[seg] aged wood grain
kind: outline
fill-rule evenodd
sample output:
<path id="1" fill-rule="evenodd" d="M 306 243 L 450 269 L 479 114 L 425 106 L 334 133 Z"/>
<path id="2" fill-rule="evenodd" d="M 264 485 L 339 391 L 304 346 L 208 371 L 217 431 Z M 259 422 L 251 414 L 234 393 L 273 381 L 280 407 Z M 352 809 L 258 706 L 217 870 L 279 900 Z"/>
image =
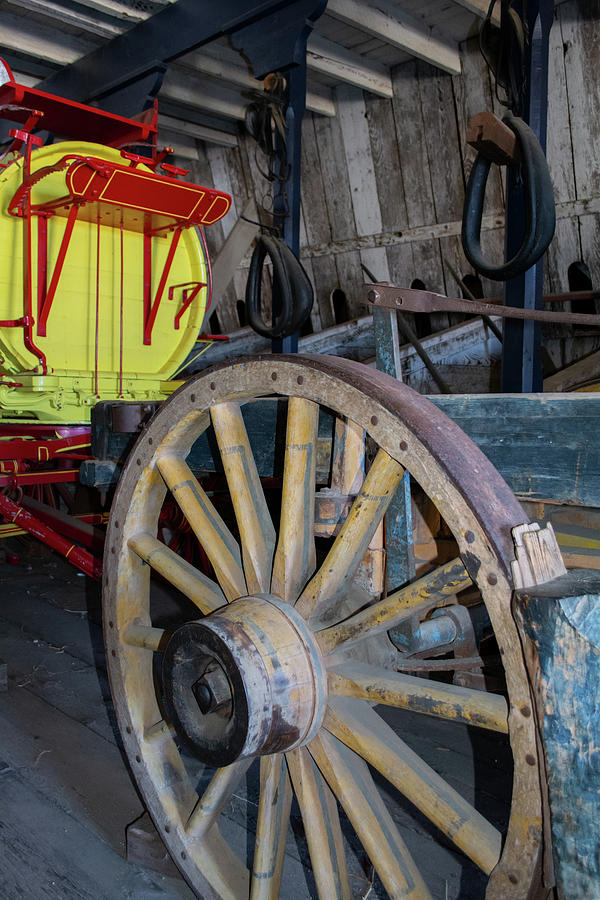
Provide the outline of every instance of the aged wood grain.
<path id="1" fill-rule="evenodd" d="M 308 244 L 327 243 L 331 241 L 331 230 L 325 198 L 325 190 L 321 168 L 314 125 L 313 116 L 307 115 L 303 121 L 302 132 L 302 191 L 304 215 Z"/>
<path id="2" fill-rule="evenodd" d="M 409 227 L 435 222 L 435 210 L 425 140 L 423 116 L 419 92 L 417 88 L 417 66 L 415 60 L 397 67 L 393 74 L 394 97 L 392 101 L 400 160 L 403 172 L 404 190 Z"/>
<path id="3" fill-rule="evenodd" d="M 324 188 L 324 198 L 332 233 L 332 240 L 344 240 L 356 236 L 349 179 L 347 169 L 344 163 L 344 151 L 341 127 L 338 119 L 326 120 L 322 118 L 315 118 L 315 130 Z"/>
<path id="4" fill-rule="evenodd" d="M 316 297 L 316 303 L 318 307 L 322 329 L 327 329 L 336 324 L 331 297 L 332 291 L 338 286 L 339 280 L 335 257 L 329 255 L 311 259 Z"/>
<path id="5" fill-rule="evenodd" d="M 548 90 L 551 101 L 548 105 L 547 144 L 547 156 L 556 202 L 576 199 L 574 172 L 572 139 L 569 115 L 569 102 L 567 92 L 562 26 L 560 8 L 557 8 L 550 34 L 548 83 Z"/>
<path id="6" fill-rule="evenodd" d="M 369 132 L 374 171 L 380 203 L 382 230 L 395 232 L 403 230 L 408 223 L 404 193 L 403 176 L 395 130 L 393 126 L 391 105 L 389 101 L 368 94 L 365 99 L 366 118 Z"/>
<path id="7" fill-rule="evenodd" d="M 231 207 L 225 217 L 221 220 L 221 224 L 224 238 L 226 238 L 231 230 L 241 210 L 237 208 L 237 203 L 227 162 L 227 153 L 224 147 L 209 145 L 205 148 L 212 178 L 212 185 L 217 187 L 230 195 L 232 199 Z"/>
<path id="8" fill-rule="evenodd" d="M 420 61 L 417 66 L 418 82 L 423 118 L 425 145 L 427 149 L 435 215 L 435 221 L 442 222 L 461 217 L 464 203 L 464 187 L 458 128 L 455 113 L 453 92 L 451 79 L 426 63 Z"/>
<path id="9" fill-rule="evenodd" d="M 349 178 L 352 202 L 357 232 L 360 235 L 377 233 L 383 228 L 376 182 L 363 92 L 357 88 L 344 84 L 336 89 L 338 116 L 342 132 L 345 160 Z"/>
<path id="10" fill-rule="evenodd" d="M 579 220 L 580 225 L 581 247 L 581 257 L 588 267 L 591 275 L 592 285 L 597 289 L 600 285 L 600 215 L 594 214 L 581 216 Z"/>
<path id="11" fill-rule="evenodd" d="M 576 189 L 578 198 L 597 196 L 600 179 L 600 160 L 597 153 L 597 148 L 600 137 L 600 97 L 597 90 L 589 89 L 597 80 L 600 51 L 600 30 L 597 25 L 600 15 L 600 0 L 588 0 L 581 2 L 572 1 L 560 7 L 560 13 L 565 55 L 565 67 L 571 126 Z"/>
<path id="12" fill-rule="evenodd" d="M 579 230 L 579 223 L 577 219 L 557 219 L 555 235 L 547 251 L 545 272 L 547 273 L 547 282 L 548 292 L 560 293 L 569 290 L 568 275 L 568 266 L 582 258 Z M 559 310 L 567 310 L 571 308 L 568 304 L 555 304 L 550 307 Z M 573 306 L 573 311 L 581 310 L 581 306 Z"/>
<path id="13" fill-rule="evenodd" d="M 335 259 L 339 277 L 339 285 L 346 295 L 347 303 L 348 317 L 353 318 L 364 314 L 368 311 L 364 287 L 365 277 L 360 267 L 360 254 L 354 251 L 337 254 Z"/>

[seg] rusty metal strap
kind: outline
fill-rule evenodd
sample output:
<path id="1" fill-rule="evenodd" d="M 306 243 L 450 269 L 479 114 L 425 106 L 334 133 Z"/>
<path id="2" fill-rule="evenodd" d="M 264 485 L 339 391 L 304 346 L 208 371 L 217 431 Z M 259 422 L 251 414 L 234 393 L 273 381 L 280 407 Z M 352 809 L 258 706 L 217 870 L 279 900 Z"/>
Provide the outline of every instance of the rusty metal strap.
<path id="1" fill-rule="evenodd" d="M 549 323 L 575 324 L 589 326 L 600 326 L 600 315 L 525 309 L 487 302 L 454 298 L 423 290 L 407 289 L 389 285 L 372 284 L 365 287 L 368 289 L 367 300 L 373 306 L 415 313 L 456 312 L 474 315 L 499 316 L 505 318 L 532 320 Z"/>

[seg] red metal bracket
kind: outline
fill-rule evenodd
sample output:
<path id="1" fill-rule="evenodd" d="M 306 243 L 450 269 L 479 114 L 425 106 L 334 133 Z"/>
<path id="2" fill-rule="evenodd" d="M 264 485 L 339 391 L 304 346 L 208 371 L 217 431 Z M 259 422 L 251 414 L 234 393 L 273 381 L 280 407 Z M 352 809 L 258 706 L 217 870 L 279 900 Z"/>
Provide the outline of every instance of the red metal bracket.
<path id="1" fill-rule="evenodd" d="M 58 97 L 35 88 L 16 83 L 12 77 L 0 85 L 0 117 L 14 122 L 25 123 L 32 112 L 43 113 L 45 129 L 61 137 L 118 147 L 139 143 L 152 139 L 152 150 L 155 145 L 157 129 L 156 107 L 132 118 L 127 118 L 67 99 Z"/>
<path id="2" fill-rule="evenodd" d="M 180 326 L 180 321 L 184 313 L 189 307 L 203 287 L 206 287 L 206 283 L 196 282 L 189 282 L 170 286 L 167 299 L 172 300 L 174 296 L 174 291 L 179 288 L 183 288 L 182 305 L 179 310 L 175 315 L 174 322 L 174 326 L 175 330 L 179 330 Z"/>
<path id="3" fill-rule="evenodd" d="M 0 487 L 4 486 L 13 488 L 34 485 L 65 483 L 75 482 L 79 482 L 79 472 L 78 468 L 69 468 L 67 469 L 51 469 L 28 471 L 23 471 L 19 469 L 18 473 L 4 474 L 0 474 Z"/>
<path id="4" fill-rule="evenodd" d="M 147 298 L 144 303 L 144 309 L 148 310 L 147 318 L 145 317 L 143 341 L 144 345 L 151 345 L 151 337 L 153 328 L 176 250 L 181 236 L 182 230 L 178 227 L 174 232 L 155 297 L 154 301 L 150 306 L 150 296 L 151 286 L 149 281 L 147 286 L 148 292 Z"/>
<path id="5" fill-rule="evenodd" d="M 32 110 L 25 122 L 22 129 L 9 129 L 9 137 L 13 138 L 13 142 L 8 149 L 7 153 L 20 151 L 24 145 L 41 146 L 43 142 L 43 138 L 30 134 L 43 116 L 43 112 L 39 110 Z"/>
<path id="6" fill-rule="evenodd" d="M 34 321 L 32 317 L 24 316 L 18 319 L 6 320 L 0 320 L 0 327 L 21 327 L 25 326 L 29 324 L 33 324 Z"/>
<path id="7" fill-rule="evenodd" d="M 39 336 L 46 336 L 47 319 L 55 297 L 73 230 L 80 208 L 78 204 L 71 207 L 61 242 L 60 248 L 54 268 L 50 284 L 46 294 L 47 230 L 43 226 L 39 230 L 44 245 L 38 247 L 38 324 L 37 331 Z"/>
<path id="8" fill-rule="evenodd" d="M 188 174 L 190 170 L 186 169 L 164 162 L 160 162 L 160 168 L 168 174 L 176 177 L 179 176 L 184 176 Z"/>

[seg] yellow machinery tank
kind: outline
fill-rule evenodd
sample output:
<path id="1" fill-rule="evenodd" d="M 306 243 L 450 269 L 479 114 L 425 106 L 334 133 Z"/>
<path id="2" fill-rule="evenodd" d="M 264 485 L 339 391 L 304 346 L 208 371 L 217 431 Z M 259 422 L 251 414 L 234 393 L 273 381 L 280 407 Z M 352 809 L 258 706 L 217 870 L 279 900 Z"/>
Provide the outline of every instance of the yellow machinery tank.
<path id="1" fill-rule="evenodd" d="M 178 385 L 171 380 L 191 350 L 200 332 L 208 302 L 207 258 L 197 224 L 208 224 L 225 214 L 231 202 L 226 195 L 177 180 L 182 171 L 166 165 L 167 175 L 160 175 L 134 155 L 99 144 L 70 141 L 43 147 L 18 156 L 0 173 L 0 239 L 3 249 L 0 270 L 0 421 L 42 421 L 46 423 L 88 423 L 92 406 L 100 400 L 161 400 Z M 27 322 L 27 290 L 33 323 Z"/>

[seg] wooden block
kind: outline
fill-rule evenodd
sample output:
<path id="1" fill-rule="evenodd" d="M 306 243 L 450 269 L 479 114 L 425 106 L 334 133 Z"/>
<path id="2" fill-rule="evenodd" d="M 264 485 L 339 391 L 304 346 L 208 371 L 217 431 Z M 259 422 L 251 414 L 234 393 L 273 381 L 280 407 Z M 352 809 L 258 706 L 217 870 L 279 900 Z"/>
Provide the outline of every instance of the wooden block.
<path id="1" fill-rule="evenodd" d="M 517 161 L 520 155 L 516 137 L 513 131 L 492 113 L 488 112 L 481 112 L 472 117 L 468 123 L 466 135 L 467 143 L 491 161 L 501 165 L 511 164 Z"/>
<path id="2" fill-rule="evenodd" d="M 521 525 L 511 529 L 515 546 L 516 560 L 511 563 L 514 584 L 517 589 L 546 583 L 559 576 L 566 574 L 566 570 L 552 526 L 549 522 L 543 530 L 539 524 L 535 522 Z"/>
<path id="3" fill-rule="evenodd" d="M 179 873 L 157 831 L 147 811 L 138 819 L 129 825 L 126 830 L 127 860 L 132 863 L 158 872 L 168 877 L 180 877 Z"/>

